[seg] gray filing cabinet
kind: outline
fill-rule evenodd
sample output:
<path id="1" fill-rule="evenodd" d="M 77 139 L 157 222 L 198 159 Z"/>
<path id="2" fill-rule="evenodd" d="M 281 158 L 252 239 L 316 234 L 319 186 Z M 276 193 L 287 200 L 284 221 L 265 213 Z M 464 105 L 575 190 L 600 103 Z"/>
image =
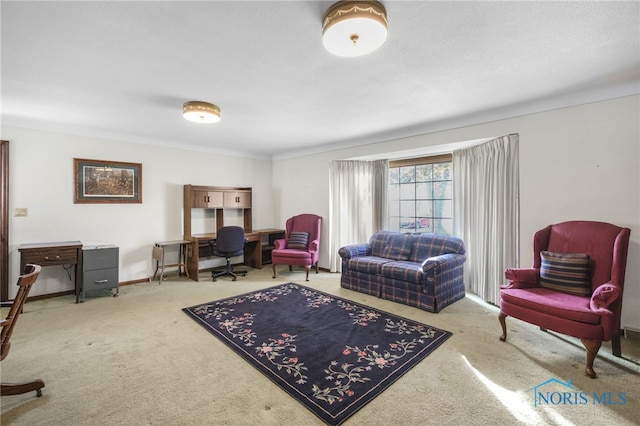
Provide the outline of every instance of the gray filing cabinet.
<path id="1" fill-rule="evenodd" d="M 83 246 L 82 251 L 82 280 L 80 302 L 84 302 L 86 292 L 97 290 L 114 289 L 116 290 L 114 297 L 118 296 L 119 290 L 118 282 L 119 276 L 118 268 L 119 262 L 119 248 L 114 245 L 94 245 L 92 246 Z"/>

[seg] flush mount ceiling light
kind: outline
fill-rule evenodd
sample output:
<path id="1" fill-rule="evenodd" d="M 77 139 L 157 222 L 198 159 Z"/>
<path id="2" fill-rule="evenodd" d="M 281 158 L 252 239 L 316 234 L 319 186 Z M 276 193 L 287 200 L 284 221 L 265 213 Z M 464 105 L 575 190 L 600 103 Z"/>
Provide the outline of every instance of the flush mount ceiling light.
<path id="1" fill-rule="evenodd" d="M 183 104 L 183 117 L 188 120 L 199 123 L 216 123 L 220 121 L 220 108 L 214 104 L 200 101 L 190 101 Z"/>
<path id="2" fill-rule="evenodd" d="M 380 47 L 386 41 L 388 25 L 385 7 L 379 1 L 338 1 L 329 8 L 323 17 L 323 43 L 326 49 L 333 54 L 344 57 L 351 57 L 360 56 L 372 52 Z"/>

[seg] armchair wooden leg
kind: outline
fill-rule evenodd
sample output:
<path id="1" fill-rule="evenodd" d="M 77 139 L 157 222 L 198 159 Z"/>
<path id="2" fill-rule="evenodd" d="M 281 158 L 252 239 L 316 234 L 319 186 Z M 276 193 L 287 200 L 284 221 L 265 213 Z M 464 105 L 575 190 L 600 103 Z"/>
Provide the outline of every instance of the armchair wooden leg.
<path id="1" fill-rule="evenodd" d="M 602 342 L 598 340 L 581 339 L 581 341 L 585 347 L 587 352 L 585 375 L 593 379 L 597 377 L 596 373 L 593 369 L 593 364 Z"/>
<path id="2" fill-rule="evenodd" d="M 615 334 L 617 335 L 612 336 L 611 342 L 613 355 L 617 357 L 622 357 L 621 352 L 621 341 L 620 334 Z"/>
<path id="3" fill-rule="evenodd" d="M 306 281 L 309 281 L 309 276 L 310 266 L 305 266 L 306 272 Z"/>
<path id="4" fill-rule="evenodd" d="M 38 379 L 30 382 L 14 383 L 1 383 L 0 388 L 0 396 L 17 395 L 27 393 L 32 391 L 36 391 L 36 396 L 39 397 L 42 395 L 41 389 L 45 386 L 42 380 Z"/>
<path id="5" fill-rule="evenodd" d="M 507 334 L 506 323 L 506 319 L 507 315 L 500 311 L 499 316 L 498 318 L 502 328 L 502 334 L 499 338 L 499 340 L 503 342 L 506 341 Z"/>
<path id="6" fill-rule="evenodd" d="M 316 262 L 315 267 L 315 271 L 317 275 L 319 273 L 319 269 L 318 262 Z"/>
<path id="7" fill-rule="evenodd" d="M 272 272 L 273 270 L 272 278 L 276 278 L 276 264 L 274 263 L 272 263 Z"/>

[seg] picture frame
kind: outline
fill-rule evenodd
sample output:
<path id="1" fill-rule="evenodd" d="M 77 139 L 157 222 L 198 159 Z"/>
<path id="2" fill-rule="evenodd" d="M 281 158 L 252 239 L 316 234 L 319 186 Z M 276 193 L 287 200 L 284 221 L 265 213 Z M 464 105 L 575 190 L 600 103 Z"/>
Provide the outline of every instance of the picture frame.
<path id="1" fill-rule="evenodd" d="M 142 164 L 137 163 L 84 159 L 74 158 L 74 203 L 142 203 Z"/>

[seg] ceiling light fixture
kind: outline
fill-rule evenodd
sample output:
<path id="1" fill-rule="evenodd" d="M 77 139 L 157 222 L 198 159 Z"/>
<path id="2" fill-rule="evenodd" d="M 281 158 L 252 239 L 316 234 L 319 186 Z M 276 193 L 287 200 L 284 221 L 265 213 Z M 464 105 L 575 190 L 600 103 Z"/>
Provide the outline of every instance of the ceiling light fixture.
<path id="1" fill-rule="evenodd" d="M 384 44 L 387 37 L 388 25 L 385 7 L 379 1 L 338 1 L 329 8 L 323 17 L 323 43 L 326 49 L 333 54 L 344 57 L 351 57 L 360 56 L 374 51 Z"/>
<path id="2" fill-rule="evenodd" d="M 215 123 L 219 122 L 221 118 L 220 113 L 220 108 L 214 104 L 200 101 L 190 101 L 183 104 L 183 117 L 188 120 L 199 123 Z"/>

